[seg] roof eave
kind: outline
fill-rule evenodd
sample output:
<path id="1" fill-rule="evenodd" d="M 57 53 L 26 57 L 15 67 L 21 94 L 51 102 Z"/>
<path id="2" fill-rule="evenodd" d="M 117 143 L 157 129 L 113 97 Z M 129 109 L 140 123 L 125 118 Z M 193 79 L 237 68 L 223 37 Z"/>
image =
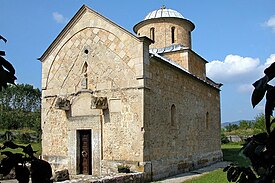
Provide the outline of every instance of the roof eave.
<path id="1" fill-rule="evenodd" d="M 137 33 L 137 31 L 142 24 L 144 24 L 152 22 L 156 20 L 167 19 L 176 19 L 181 20 L 188 23 L 190 27 L 190 29 L 192 32 L 195 28 L 194 22 L 193 24 L 190 20 L 184 18 L 183 20 L 183 18 L 173 17 L 160 17 L 158 18 L 146 19 L 141 21 L 134 26 L 133 29 L 134 32 Z"/>

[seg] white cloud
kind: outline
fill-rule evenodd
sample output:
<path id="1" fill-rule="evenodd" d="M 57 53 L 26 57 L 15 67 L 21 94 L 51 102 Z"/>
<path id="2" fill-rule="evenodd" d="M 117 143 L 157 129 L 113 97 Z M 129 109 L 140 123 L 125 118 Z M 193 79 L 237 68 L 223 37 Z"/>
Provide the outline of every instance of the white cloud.
<path id="1" fill-rule="evenodd" d="M 254 88 L 252 84 L 242 84 L 238 86 L 237 91 L 240 93 L 244 93 L 244 94 L 248 93 L 252 93 L 252 92 Z"/>
<path id="2" fill-rule="evenodd" d="M 258 58 L 244 57 L 243 57 L 236 55 L 229 55 L 225 57 L 224 61 L 215 60 L 211 62 L 209 62 L 206 66 L 206 70 L 207 76 L 217 82 L 225 83 L 238 82 L 245 83 L 245 82 L 249 77 L 253 75 L 259 66 L 260 62 Z"/>
<path id="3" fill-rule="evenodd" d="M 236 84 L 236 91 L 239 93 L 252 93 L 253 89 L 252 83 L 261 78 L 264 74 L 264 70 L 272 64 L 275 60 L 275 54 L 271 54 L 266 60 L 265 63 L 261 64 L 259 58 L 243 57 L 236 55 L 229 55 L 225 57 L 224 61 L 215 60 L 206 64 L 206 70 L 207 76 L 216 82 L 220 82 L 224 84 Z M 275 81 L 272 80 L 270 83 L 271 85 L 275 85 Z"/>
<path id="4" fill-rule="evenodd" d="M 266 60 L 265 67 L 267 67 L 273 63 L 274 61 L 275 63 L 275 54 L 271 54 L 269 58 Z"/>
<path id="5" fill-rule="evenodd" d="M 53 12 L 52 15 L 54 20 L 58 23 L 63 23 L 61 24 L 66 23 L 68 22 L 68 19 L 61 14 L 57 12 Z"/>
<path id="6" fill-rule="evenodd" d="M 266 26 L 272 28 L 272 29 L 275 33 L 275 15 L 273 15 L 273 16 L 269 18 L 270 19 L 266 21 L 265 24 Z"/>

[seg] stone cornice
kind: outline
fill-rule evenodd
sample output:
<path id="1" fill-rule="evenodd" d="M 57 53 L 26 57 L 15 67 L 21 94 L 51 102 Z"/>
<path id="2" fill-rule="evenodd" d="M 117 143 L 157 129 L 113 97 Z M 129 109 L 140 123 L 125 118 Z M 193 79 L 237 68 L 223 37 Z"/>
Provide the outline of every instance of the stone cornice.
<path id="1" fill-rule="evenodd" d="M 172 17 L 164 17 L 160 18 L 155 18 L 151 19 L 143 20 L 135 25 L 133 28 L 133 30 L 136 34 L 139 28 L 143 26 L 149 24 L 157 22 L 163 22 L 170 23 L 170 20 L 177 20 L 177 21 L 182 23 L 183 24 L 188 25 L 190 29 L 190 31 L 193 31 L 195 29 L 195 25 L 189 20 L 180 18 Z"/>

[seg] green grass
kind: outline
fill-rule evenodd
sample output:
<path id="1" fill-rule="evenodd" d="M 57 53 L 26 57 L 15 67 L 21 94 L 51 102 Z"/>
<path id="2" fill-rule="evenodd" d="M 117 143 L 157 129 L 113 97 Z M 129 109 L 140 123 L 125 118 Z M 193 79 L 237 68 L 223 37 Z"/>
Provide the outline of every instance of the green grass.
<path id="1" fill-rule="evenodd" d="M 242 146 L 239 144 L 224 144 L 226 145 L 222 145 L 222 149 L 224 157 L 224 161 L 228 161 L 232 162 L 237 163 L 241 166 L 248 166 L 249 164 L 249 160 L 245 159 L 244 157 L 240 156 L 240 150 Z M 186 181 L 183 183 L 228 183 L 225 172 L 223 172 L 223 169 L 219 169 L 205 174 L 199 177 L 195 178 L 191 180 Z"/>
<path id="2" fill-rule="evenodd" d="M 240 150 L 242 146 L 238 144 L 225 144 L 221 146 L 223 147 L 222 148 L 224 161 L 227 161 L 238 164 L 240 166 L 249 166 L 250 162 L 250 161 L 243 156 L 240 152 Z"/>
<path id="3" fill-rule="evenodd" d="M 228 182 L 226 176 L 226 174 L 221 170 L 223 169 L 220 169 L 216 170 L 201 176 L 197 178 L 195 178 L 191 180 L 186 181 L 183 183 L 226 183 Z"/>

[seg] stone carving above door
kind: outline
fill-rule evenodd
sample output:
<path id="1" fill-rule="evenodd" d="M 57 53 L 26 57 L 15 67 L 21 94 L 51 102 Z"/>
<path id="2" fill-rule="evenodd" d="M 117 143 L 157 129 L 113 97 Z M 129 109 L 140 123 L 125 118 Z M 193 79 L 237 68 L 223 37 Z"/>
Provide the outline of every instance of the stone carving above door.
<path id="1" fill-rule="evenodd" d="M 64 98 L 59 97 L 59 99 L 58 97 L 55 103 L 55 108 L 58 109 L 65 110 L 66 111 L 70 110 L 70 101 Z"/>
<path id="2" fill-rule="evenodd" d="M 107 97 L 96 97 L 92 96 L 91 103 L 91 108 L 94 109 L 107 109 L 108 107 Z"/>

